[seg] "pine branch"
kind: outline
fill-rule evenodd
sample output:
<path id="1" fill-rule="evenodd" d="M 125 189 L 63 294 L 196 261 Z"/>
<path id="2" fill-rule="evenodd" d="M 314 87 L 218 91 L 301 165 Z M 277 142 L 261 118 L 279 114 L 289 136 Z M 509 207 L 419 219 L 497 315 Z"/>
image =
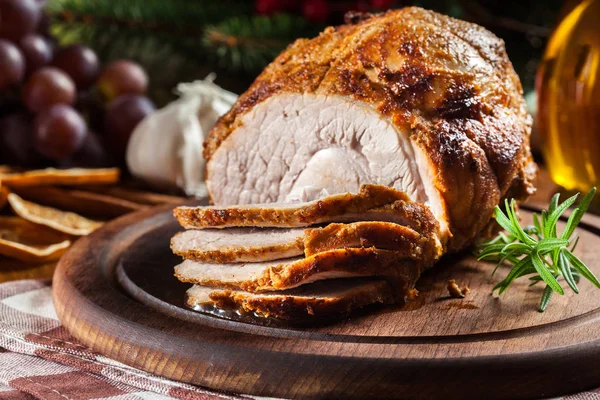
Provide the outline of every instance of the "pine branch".
<path id="1" fill-rule="evenodd" d="M 240 0 L 223 0 L 218 2 L 193 0 L 68 0 L 50 0 L 46 8 L 53 17 L 68 22 L 78 21 L 90 24 L 109 26 L 113 25 L 134 27 L 134 29 L 168 32 L 172 34 L 187 33 L 197 33 L 204 25 L 221 21 L 227 18 L 252 12 L 252 2 Z"/>
<path id="2" fill-rule="evenodd" d="M 296 38 L 304 36 L 312 37 L 318 32 L 302 18 L 285 14 L 278 14 L 269 17 L 263 16 L 243 17 L 233 17 L 217 25 L 207 27 L 202 41 L 207 52 L 217 59 L 219 66 L 231 69 L 259 70 L 271 61 L 282 50 Z"/>
<path id="3" fill-rule="evenodd" d="M 126 57 L 136 60 L 152 72 L 152 65 L 156 63 L 158 75 L 164 75 L 164 64 L 195 64 L 192 68 L 196 69 L 212 60 L 217 67 L 233 71 L 257 72 L 270 62 L 283 48 L 299 36 L 314 36 L 318 31 L 300 17 L 283 14 L 271 16 L 247 16 L 252 13 L 253 2 L 241 0 L 225 0 L 217 2 L 196 0 L 49 0 L 47 8 L 53 20 L 53 32 L 63 44 L 81 42 L 89 45 L 98 52 L 103 60 Z M 172 71 L 170 75 L 184 79 L 179 71 Z"/>

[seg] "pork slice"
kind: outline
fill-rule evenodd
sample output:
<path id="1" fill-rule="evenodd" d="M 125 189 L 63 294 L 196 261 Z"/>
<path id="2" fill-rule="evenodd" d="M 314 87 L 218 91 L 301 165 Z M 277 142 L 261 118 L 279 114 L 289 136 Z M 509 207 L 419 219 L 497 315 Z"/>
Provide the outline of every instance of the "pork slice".
<path id="1" fill-rule="evenodd" d="M 234 228 L 222 230 L 209 229 L 199 230 L 189 230 L 176 234 L 171 241 L 171 250 L 186 259 L 211 263 L 256 262 L 278 260 L 302 255 L 311 256 L 328 250 L 353 247 L 375 247 L 379 249 L 400 251 L 407 257 L 418 259 L 434 256 L 430 252 L 441 250 L 433 238 L 416 232 L 410 228 L 393 223 L 374 221 L 365 221 L 346 224 L 333 223 L 321 228 L 300 228 L 288 229 L 266 228 Z"/>
<path id="2" fill-rule="evenodd" d="M 214 264 L 186 260 L 175 267 L 175 275 L 180 281 L 208 286 L 237 289 L 253 292 L 260 292 L 290 289 L 313 282 L 327 279 L 375 276 L 383 276 L 393 282 L 395 292 L 402 295 L 413 286 L 424 267 L 421 262 L 408 259 L 400 252 L 380 250 L 373 248 L 347 248 L 326 251 L 306 258 L 301 257 L 284 260 L 266 262 Z"/>
<path id="3" fill-rule="evenodd" d="M 290 258 L 304 254 L 304 237 L 305 229 L 301 228 L 289 229 L 263 228 L 232 228 L 228 229 L 218 229 L 186 230 L 175 235 L 171 240 L 171 249 L 176 254 L 190 260 L 217 263 L 246 262 L 260 262 Z"/>
<path id="4" fill-rule="evenodd" d="M 333 195 L 321 199 L 308 202 L 298 203 L 255 204 L 244 206 L 235 206 L 221 207 L 217 206 L 199 207 L 179 207 L 174 210 L 174 214 L 183 228 L 191 229 L 241 227 L 247 226 L 258 227 L 303 227 L 342 219 L 347 215 L 354 215 L 398 201 L 408 201 L 408 196 L 404 193 L 391 188 L 379 185 L 362 185 L 357 193 L 348 193 Z"/>
<path id="5" fill-rule="evenodd" d="M 255 314 L 264 317 L 273 317 L 286 320 L 303 320 L 307 318 L 314 319 L 336 317 L 342 316 L 358 308 L 377 303 L 391 303 L 394 298 L 389 285 L 385 280 L 363 278 L 365 279 L 346 279 L 315 283 L 291 290 L 257 294 L 240 290 L 218 289 L 195 285 L 187 291 L 187 305 L 194 309 L 199 309 L 203 305 L 214 305 L 221 308 L 232 309 Z"/>

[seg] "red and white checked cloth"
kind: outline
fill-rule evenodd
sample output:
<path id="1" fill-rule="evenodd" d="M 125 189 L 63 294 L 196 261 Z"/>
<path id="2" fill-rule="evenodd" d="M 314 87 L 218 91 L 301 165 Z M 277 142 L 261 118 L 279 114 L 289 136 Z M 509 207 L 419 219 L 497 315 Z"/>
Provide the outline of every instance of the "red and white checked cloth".
<path id="1" fill-rule="evenodd" d="M 266 399 L 256 397 L 224 394 L 158 377 L 127 366 L 96 353 L 78 343 L 60 324 L 52 303 L 50 283 L 46 281 L 26 280 L 0 284 L 0 399 L 15 400 L 20 399 L 79 400 L 97 399 L 108 400 L 162 400 L 173 399 L 196 400 L 247 399 Z M 600 389 L 564 397 L 560 400 L 600 400 Z"/>
<path id="2" fill-rule="evenodd" d="M 175 399 L 198 400 L 247 399 L 262 399 L 257 397 L 224 394 L 155 376 L 130 367 L 96 353 L 77 342 L 61 325 L 53 306 L 50 281 L 25 280 L 0 284 L 0 399 L 12 399 L 85 400 L 91 399 L 114 400 L 162 400 Z"/>

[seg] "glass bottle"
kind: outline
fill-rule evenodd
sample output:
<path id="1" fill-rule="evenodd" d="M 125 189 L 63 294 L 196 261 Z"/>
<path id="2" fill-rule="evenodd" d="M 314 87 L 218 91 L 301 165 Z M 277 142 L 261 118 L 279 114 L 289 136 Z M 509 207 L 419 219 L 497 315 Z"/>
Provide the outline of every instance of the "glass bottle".
<path id="1" fill-rule="evenodd" d="M 538 71 L 536 82 L 538 97 L 537 125 L 541 135 L 542 145 L 546 166 L 555 182 L 567 189 L 586 191 L 599 184 L 600 174 L 600 0 L 589 0 L 578 3 L 560 22 L 550 39 Z"/>

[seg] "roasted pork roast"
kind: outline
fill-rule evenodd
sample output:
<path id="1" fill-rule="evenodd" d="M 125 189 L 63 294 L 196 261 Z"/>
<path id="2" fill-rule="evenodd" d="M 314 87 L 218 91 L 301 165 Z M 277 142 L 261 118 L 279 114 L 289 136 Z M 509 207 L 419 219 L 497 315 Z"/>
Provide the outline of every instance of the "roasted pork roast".
<path id="1" fill-rule="evenodd" d="M 188 303 L 192 308 L 204 303 L 285 319 L 338 315 L 372 303 L 401 302 L 415 295 L 414 285 L 420 274 L 447 252 L 463 250 L 488 229 L 494 207 L 507 197 L 523 200 L 532 193 L 536 168 L 529 149 L 531 119 L 525 108 L 521 85 L 500 39 L 479 26 L 414 7 L 374 15 L 348 14 L 346 25 L 328 28 L 315 39 L 300 39 L 288 47 L 264 71 L 209 134 L 203 154 L 207 160 L 207 186 L 213 207 L 177 207 L 175 215 L 186 230 L 172 239 L 172 250 L 186 260 L 175 268 L 178 279 L 195 284 L 188 292 Z"/>
<path id="2" fill-rule="evenodd" d="M 449 239 L 448 250 L 453 251 L 463 248 L 482 231 L 491 218 L 493 209 L 503 197 L 526 198 L 533 190 L 532 182 L 536 169 L 531 157 L 529 145 L 531 119 L 526 110 L 520 82 L 506 54 L 503 41 L 479 26 L 418 8 L 411 7 L 370 16 L 351 16 L 347 25 L 328 28 L 315 39 L 298 39 L 271 63 L 210 133 L 203 152 L 207 161 L 207 184 L 211 200 L 217 205 L 245 204 L 313 200 L 327 194 L 357 192 L 361 184 L 381 184 L 405 192 L 412 201 L 429 205 Z"/>

